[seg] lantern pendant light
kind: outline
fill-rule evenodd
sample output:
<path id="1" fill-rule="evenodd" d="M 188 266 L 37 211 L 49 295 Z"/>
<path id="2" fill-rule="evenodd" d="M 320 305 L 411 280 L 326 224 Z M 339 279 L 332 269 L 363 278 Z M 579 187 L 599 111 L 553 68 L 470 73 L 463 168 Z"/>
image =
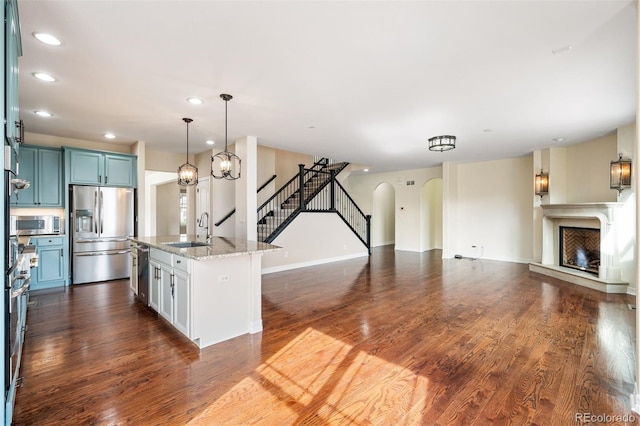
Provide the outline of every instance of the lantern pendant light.
<path id="1" fill-rule="evenodd" d="M 211 157 L 211 176 L 217 179 L 235 180 L 241 178 L 241 159 L 233 153 L 228 151 L 227 130 L 227 109 L 228 101 L 232 99 L 232 96 L 228 94 L 221 94 L 220 96 L 225 102 L 225 148 L 223 152 L 218 153 Z"/>
<path id="2" fill-rule="evenodd" d="M 187 125 L 187 158 L 185 163 L 178 168 L 178 184 L 182 186 L 192 186 L 197 185 L 198 181 L 198 169 L 193 165 L 189 163 L 189 125 L 193 120 L 190 118 L 183 118 L 183 120 Z"/>

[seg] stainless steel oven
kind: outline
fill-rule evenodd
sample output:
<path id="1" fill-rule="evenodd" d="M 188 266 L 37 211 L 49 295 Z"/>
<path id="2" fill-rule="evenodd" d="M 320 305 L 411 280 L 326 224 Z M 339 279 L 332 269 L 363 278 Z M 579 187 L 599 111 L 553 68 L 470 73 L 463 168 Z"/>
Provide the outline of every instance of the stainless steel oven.
<path id="1" fill-rule="evenodd" d="M 15 236 L 36 235 L 53 235 L 61 233 L 62 225 L 62 219 L 60 216 L 50 215 L 42 215 L 38 216 L 11 216 L 10 221 L 10 233 Z"/>

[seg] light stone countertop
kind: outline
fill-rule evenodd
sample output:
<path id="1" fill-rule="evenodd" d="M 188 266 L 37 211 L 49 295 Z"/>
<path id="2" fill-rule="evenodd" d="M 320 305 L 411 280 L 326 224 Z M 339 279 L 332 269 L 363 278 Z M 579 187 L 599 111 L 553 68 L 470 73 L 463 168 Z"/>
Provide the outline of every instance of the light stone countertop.
<path id="1" fill-rule="evenodd" d="M 283 248 L 267 243 L 226 237 L 212 237 L 210 243 L 205 246 L 183 248 L 173 247 L 166 243 L 188 242 L 192 241 L 205 242 L 201 239 L 197 239 L 195 235 L 190 235 L 182 234 L 182 235 L 147 237 L 130 237 L 129 239 L 134 242 L 147 245 L 151 247 L 191 259 L 200 261 L 226 257 L 246 255 L 259 252 L 264 252 L 277 251 Z"/>

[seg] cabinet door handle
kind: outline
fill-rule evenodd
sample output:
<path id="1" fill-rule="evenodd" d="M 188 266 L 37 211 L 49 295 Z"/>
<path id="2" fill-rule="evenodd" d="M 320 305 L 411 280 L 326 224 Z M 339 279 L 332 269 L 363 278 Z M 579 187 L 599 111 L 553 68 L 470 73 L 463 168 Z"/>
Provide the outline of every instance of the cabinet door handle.
<path id="1" fill-rule="evenodd" d="M 105 176 L 105 186 L 108 182 L 108 176 Z"/>
<path id="2" fill-rule="evenodd" d="M 176 263 L 179 264 L 181 263 L 181 260 L 177 260 Z"/>
<path id="3" fill-rule="evenodd" d="M 25 139 L 24 138 L 24 123 L 22 119 L 19 120 L 14 123 L 19 130 L 19 135 L 17 139 L 17 142 L 20 144 L 24 144 Z"/>

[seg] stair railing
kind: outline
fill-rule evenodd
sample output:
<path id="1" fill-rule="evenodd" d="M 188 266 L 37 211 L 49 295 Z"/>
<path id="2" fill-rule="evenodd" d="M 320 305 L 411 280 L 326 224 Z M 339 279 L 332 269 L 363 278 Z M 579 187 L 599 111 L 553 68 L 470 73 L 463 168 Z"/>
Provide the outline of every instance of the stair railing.
<path id="1" fill-rule="evenodd" d="M 305 169 L 303 164 L 299 164 L 299 172 L 284 186 L 258 209 L 258 239 L 267 242 L 271 242 L 302 212 L 335 212 L 363 243 L 371 254 L 370 234 L 371 216 L 363 213 L 341 184 L 337 181 L 336 176 L 339 170 L 321 171 L 320 162 L 316 162 L 310 169 Z M 274 219 L 267 219 L 272 215 Z"/>
<path id="2" fill-rule="evenodd" d="M 232 216 L 236 211 L 235 207 L 234 209 L 227 213 L 224 217 L 214 224 L 215 226 L 219 226 Z M 274 180 L 276 179 L 277 175 L 274 174 L 263 184 L 257 189 L 257 193 L 258 193 L 264 189 L 270 183 Z"/>

